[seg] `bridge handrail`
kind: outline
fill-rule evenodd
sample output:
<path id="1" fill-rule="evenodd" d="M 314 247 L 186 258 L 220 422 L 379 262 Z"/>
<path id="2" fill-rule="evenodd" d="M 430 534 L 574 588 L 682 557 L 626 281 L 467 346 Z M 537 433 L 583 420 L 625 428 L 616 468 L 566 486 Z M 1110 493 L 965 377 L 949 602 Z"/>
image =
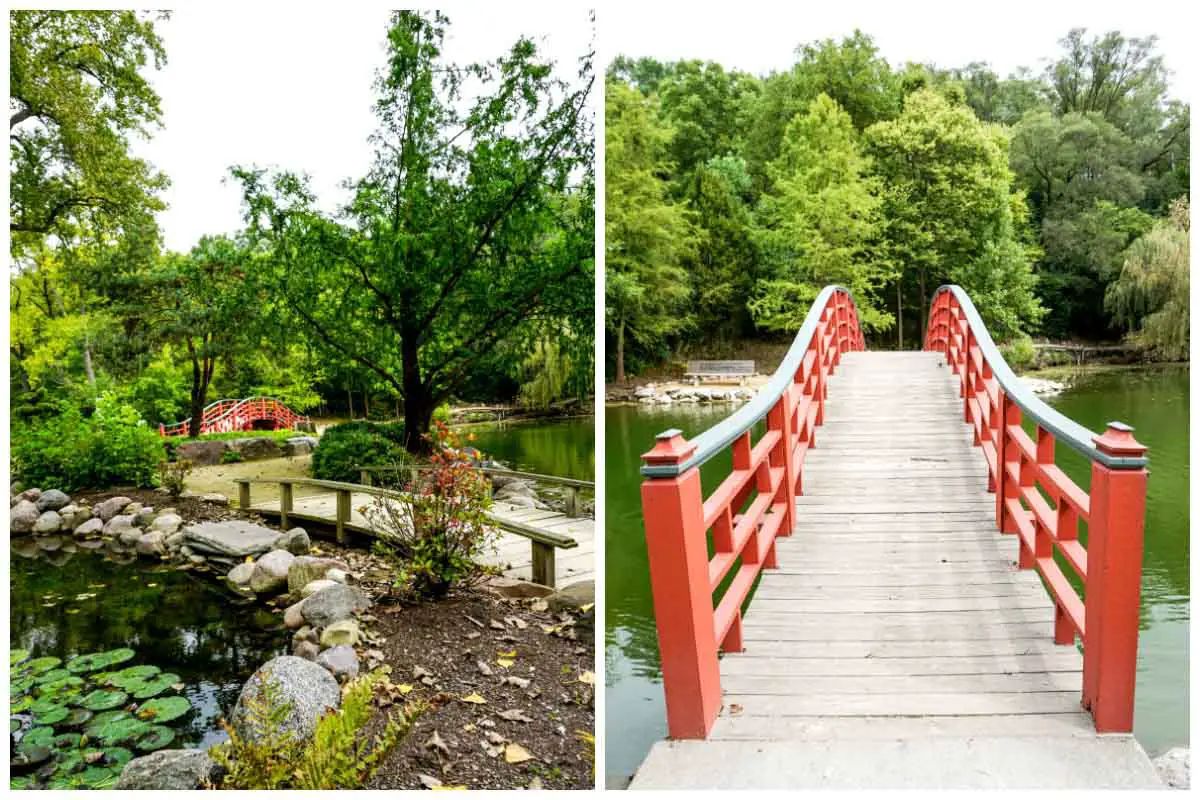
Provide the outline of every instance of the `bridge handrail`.
<path id="1" fill-rule="evenodd" d="M 778 370 L 748 404 L 688 442 L 677 429 L 659 433 L 654 448 L 643 455 L 642 504 L 669 731 L 672 738 L 705 738 L 722 707 L 718 652 L 742 651 L 742 610 L 763 568 L 776 567 L 775 538 L 792 534 L 796 517 L 795 499 L 802 489 L 801 471 L 807 450 L 815 443 L 816 427 L 823 423 L 827 384 L 843 353 L 865 348 L 856 307 L 848 289 L 829 285 L 820 292 Z M 732 470 L 706 499 L 703 494 L 699 467 L 726 448 L 732 448 Z M 752 429 L 766 416 L 768 430 L 753 443 Z M 726 587 L 714 610 L 714 592 Z M 710 529 L 713 555 L 708 554 Z"/>
<path id="2" fill-rule="evenodd" d="M 1147 474 L 1146 448 L 1134 439 L 1130 426 L 1110 421 L 1104 434 L 1098 436 L 1041 401 L 1016 378 L 999 351 L 966 292 L 956 286 L 942 286 L 934 293 L 924 349 L 941 353 L 958 380 L 964 422 L 971 426 L 974 444 L 982 450 L 988 471 L 988 491 L 995 494 L 995 521 L 1001 533 L 1017 535 L 1019 569 L 1036 569 L 1054 603 L 1054 642 L 1073 646 L 1077 635 L 1083 642 L 1082 706 L 1091 712 L 1097 732 L 1132 732 L 1133 722 Z M 1055 442 L 1060 440 L 1089 460 L 1092 478 L 1086 492 L 1055 464 Z M 1077 575 L 1085 588 L 1080 597 L 1054 557 L 1058 554 Z M 1022 427 L 1022 413 L 1037 423 L 1033 439 Z M 1087 523 L 1087 546 L 1080 540 L 1079 521 Z"/>
<path id="3" fill-rule="evenodd" d="M 595 489 L 595 482 L 561 476 L 554 476 L 493 467 L 478 467 L 479 470 L 487 474 L 529 479 L 538 482 L 577 488 Z M 381 472 L 398 472 L 414 469 L 422 471 L 432 469 L 432 465 L 415 464 L 413 465 L 367 466 L 359 466 L 355 468 L 363 474 Z"/>
<path id="4" fill-rule="evenodd" d="M 829 300 L 838 292 L 848 298 L 857 320 L 857 308 L 848 289 L 837 285 L 828 285 L 819 293 L 782 362 L 765 386 L 760 389 L 750 401 L 725 419 L 694 437 L 690 442 L 695 448 L 694 454 L 682 464 L 648 464 L 641 467 L 641 474 L 648 478 L 673 477 L 703 464 L 728 447 L 740 436 L 765 417 L 792 382 L 808 351 Z M 671 431 L 659 434 L 659 438 L 669 435 Z"/>
<path id="5" fill-rule="evenodd" d="M 1117 456 L 1102 452 L 1095 443 L 1097 434 L 1045 403 L 1013 373 L 991 336 L 971 299 L 963 289 L 956 285 L 942 285 L 934 292 L 933 306 L 942 293 L 951 293 L 961 308 L 985 362 L 990 365 L 994 377 L 1012 401 L 1041 426 L 1090 461 L 1097 461 L 1113 469 L 1139 469 L 1148 465 L 1145 456 Z M 934 334 L 932 314 L 926 338 L 926 349 L 934 349 L 929 346 Z"/>
<path id="6" fill-rule="evenodd" d="M 210 432 L 217 424 L 256 402 L 263 404 L 270 403 L 272 410 L 289 423 L 302 422 L 310 422 L 310 418 L 306 415 L 296 413 L 278 398 L 258 395 L 239 399 L 227 398 L 212 402 L 204 407 L 201 417 L 201 432 L 208 428 Z M 178 422 L 169 424 L 160 424 L 159 429 L 161 435 L 173 435 L 177 432 L 186 431 L 191 420 L 190 416 Z M 219 412 L 214 416 L 209 412 Z"/>

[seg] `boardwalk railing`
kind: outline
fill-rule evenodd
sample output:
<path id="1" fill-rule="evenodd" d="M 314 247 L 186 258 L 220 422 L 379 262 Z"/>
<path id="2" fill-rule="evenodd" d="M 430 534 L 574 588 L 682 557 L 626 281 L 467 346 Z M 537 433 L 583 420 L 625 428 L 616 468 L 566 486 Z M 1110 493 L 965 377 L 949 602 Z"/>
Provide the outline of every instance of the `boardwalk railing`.
<path id="1" fill-rule="evenodd" d="M 830 285 L 819 294 L 778 371 L 750 402 L 728 418 L 689 441 L 676 429 L 659 434 L 655 447 L 643 455 L 642 503 L 670 737 L 705 738 L 722 707 L 718 651 L 741 651 L 742 608 L 762 568 L 776 567 L 775 538 L 793 533 L 796 495 L 802 492 L 802 467 L 806 452 L 814 444 L 816 427 L 822 424 L 828 379 L 844 353 L 865 348 L 856 307 L 847 289 Z M 702 492 L 700 466 L 727 449 L 732 451 L 732 470 L 707 499 Z M 754 443 L 751 432 L 765 416 L 766 432 Z M 714 593 L 732 576 L 714 610 Z M 709 556 L 709 532 L 713 553 Z"/>
<path id="2" fill-rule="evenodd" d="M 595 490 L 594 482 L 558 476 L 553 476 L 492 467 L 479 467 L 480 471 L 488 475 L 511 477 L 559 486 L 567 488 L 565 515 L 573 518 L 579 516 L 579 489 Z M 388 466 L 359 466 L 361 484 L 368 486 L 374 485 L 374 474 L 392 474 L 398 478 L 405 477 L 410 481 L 414 480 L 418 471 L 433 469 L 430 465 L 409 464 Z"/>
<path id="3" fill-rule="evenodd" d="M 1082 706 L 1091 711 L 1097 732 L 1132 732 L 1147 472 L 1146 448 L 1134 439 L 1131 427 L 1115 421 L 1099 436 L 1041 402 L 1012 372 L 992 340 L 970 298 L 958 286 L 942 286 L 934 296 L 924 348 L 945 354 L 947 364 L 958 378 L 964 421 L 970 424 L 988 465 L 988 489 L 996 494 L 995 517 L 1000 531 L 1019 537 L 1019 568 L 1037 570 L 1055 604 L 1054 642 L 1073 645 L 1077 634 L 1083 643 Z M 1090 489 L 1085 492 L 1055 464 L 1056 441 L 1076 451 L 1091 463 Z M 1079 576 L 1085 596 L 1078 595 L 1055 559 L 1055 553 Z M 1023 416 L 1037 423 L 1033 438 L 1021 426 Z M 1079 521 L 1087 525 L 1087 546 L 1079 539 Z"/>
<path id="4" fill-rule="evenodd" d="M 404 502 L 409 498 L 405 492 L 379 487 L 334 481 L 288 477 L 284 478 L 238 478 L 233 481 L 239 485 L 239 505 L 240 509 L 279 514 L 281 527 L 287 528 L 291 520 L 298 519 L 323 524 L 332 524 L 335 528 L 337 541 L 344 544 L 346 530 L 352 530 L 362 535 L 377 536 L 379 531 L 371 524 L 359 525 L 353 524 L 352 497 L 356 494 L 364 494 L 372 497 Z M 489 524 L 529 540 L 531 548 L 531 569 L 533 582 L 553 587 L 556 579 L 555 550 L 576 548 L 579 544 L 574 538 L 488 513 L 486 517 Z M 333 517 L 296 511 L 294 486 L 302 486 L 336 496 Z M 253 484 L 276 484 L 279 488 L 279 505 L 277 509 L 251 505 L 251 488 Z"/>
<path id="5" fill-rule="evenodd" d="M 254 422 L 264 420 L 272 422 L 275 429 L 297 429 L 297 425 L 308 425 L 312 423 L 308 416 L 297 414 L 276 398 L 258 396 L 242 399 L 223 399 L 210 404 L 203 409 L 200 434 L 221 433 L 250 430 Z M 185 435 L 189 433 L 190 417 L 170 425 L 159 425 L 161 436 Z"/>

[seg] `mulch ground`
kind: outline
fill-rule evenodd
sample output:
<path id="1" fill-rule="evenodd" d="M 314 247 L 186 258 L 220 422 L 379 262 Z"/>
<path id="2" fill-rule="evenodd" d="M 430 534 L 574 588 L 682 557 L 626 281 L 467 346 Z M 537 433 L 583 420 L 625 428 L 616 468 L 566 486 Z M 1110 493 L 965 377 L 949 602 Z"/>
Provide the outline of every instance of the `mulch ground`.
<path id="1" fill-rule="evenodd" d="M 552 613 L 541 600 L 500 600 L 481 590 L 463 590 L 440 601 L 411 606 L 377 605 L 365 619 L 377 653 L 389 667 L 398 702 L 418 702 L 427 706 L 407 737 L 387 756 L 366 789 L 421 789 L 439 785 L 480 789 L 544 788 L 549 789 L 593 789 L 594 675 L 594 641 L 576 612 Z M 379 730 L 387 710 L 381 708 L 372 727 Z"/>

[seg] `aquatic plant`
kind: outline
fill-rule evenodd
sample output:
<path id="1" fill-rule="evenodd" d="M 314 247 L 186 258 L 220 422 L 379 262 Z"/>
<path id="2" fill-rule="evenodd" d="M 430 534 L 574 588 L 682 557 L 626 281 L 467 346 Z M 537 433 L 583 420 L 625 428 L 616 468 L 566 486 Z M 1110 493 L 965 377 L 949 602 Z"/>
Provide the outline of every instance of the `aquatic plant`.
<path id="1" fill-rule="evenodd" d="M 86 789 L 112 788 L 125 764 L 138 752 L 145 753 L 169 746 L 177 734 L 167 723 L 179 723 L 193 711 L 190 701 L 181 695 L 168 693 L 181 689 L 180 677 L 150 665 L 120 666 L 134 659 L 137 653 L 127 647 L 78 656 L 67 661 L 51 656 L 32 658 L 27 650 L 17 649 L 10 653 L 10 686 L 11 788 Z"/>

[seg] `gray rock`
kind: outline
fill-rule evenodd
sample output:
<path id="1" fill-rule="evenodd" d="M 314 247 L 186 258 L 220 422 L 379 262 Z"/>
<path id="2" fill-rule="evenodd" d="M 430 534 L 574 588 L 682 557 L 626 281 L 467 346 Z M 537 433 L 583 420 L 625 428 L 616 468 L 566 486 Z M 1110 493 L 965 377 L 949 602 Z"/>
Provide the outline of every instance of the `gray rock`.
<path id="1" fill-rule="evenodd" d="M 276 543 L 276 548 L 281 548 L 297 556 L 305 555 L 311 550 L 311 541 L 306 531 L 303 528 L 297 527 L 291 529 L 281 536 Z"/>
<path id="2" fill-rule="evenodd" d="M 71 503 L 59 509 L 58 512 L 62 518 L 63 529 L 74 529 L 88 519 L 91 518 L 91 509 Z"/>
<path id="3" fill-rule="evenodd" d="M 291 564 L 295 559 L 294 555 L 286 550 L 276 549 L 269 552 L 259 558 L 255 564 L 248 583 L 250 589 L 258 593 L 277 592 L 286 588 L 288 581 L 288 571 Z"/>
<path id="4" fill-rule="evenodd" d="M 141 539 L 143 533 L 140 529 L 131 527 L 119 529 L 116 533 L 117 540 L 123 545 L 135 547 Z"/>
<path id="5" fill-rule="evenodd" d="M 184 442 L 176 447 L 175 455 L 178 460 L 186 460 L 197 466 L 214 465 L 221 463 L 221 458 L 227 447 L 227 442 L 220 440 L 202 440 Z"/>
<path id="6" fill-rule="evenodd" d="M 94 515 L 98 517 L 106 523 L 119 513 L 133 501 L 129 498 L 123 496 L 110 498 L 99 503 L 94 506 L 93 511 Z"/>
<path id="7" fill-rule="evenodd" d="M 70 503 L 70 497 L 66 494 L 58 490 L 52 489 L 41 494 L 36 501 L 36 505 L 39 511 L 57 511 Z"/>
<path id="8" fill-rule="evenodd" d="M 166 536 L 165 543 L 169 550 L 176 550 L 182 547 L 185 539 L 184 535 L 180 532 L 177 532 Z"/>
<path id="9" fill-rule="evenodd" d="M 521 495 L 510 495 L 508 496 L 495 498 L 498 502 L 503 502 L 518 508 L 526 508 L 538 510 L 548 510 L 548 506 L 534 498 Z"/>
<path id="10" fill-rule="evenodd" d="M 188 562 L 194 565 L 200 565 L 206 563 L 208 559 L 205 556 L 197 554 L 192 554 L 187 556 Z"/>
<path id="11" fill-rule="evenodd" d="M 488 589 L 499 596 L 508 599 L 545 598 L 554 593 L 554 588 L 543 585 L 502 576 L 495 576 L 488 579 L 485 584 Z"/>
<path id="12" fill-rule="evenodd" d="M 238 564 L 229 571 L 227 575 L 228 580 L 238 585 L 247 585 L 254 570 L 255 564 L 251 562 L 244 562 Z"/>
<path id="13" fill-rule="evenodd" d="M 40 516 L 35 503 L 27 499 L 23 499 L 10 509 L 10 530 L 15 533 L 31 533 Z"/>
<path id="14" fill-rule="evenodd" d="M 42 492 L 40 488 L 30 488 L 21 492 L 20 497 L 21 500 L 27 500 L 36 503 Z"/>
<path id="15" fill-rule="evenodd" d="M 284 616 L 284 623 L 286 628 L 295 630 L 303 627 L 305 620 L 302 609 L 305 601 L 301 600 L 285 609 Z"/>
<path id="16" fill-rule="evenodd" d="M 319 645 L 319 638 L 316 630 L 306 624 L 294 632 L 292 639 L 293 645 L 295 645 L 302 641 L 306 641 Z"/>
<path id="17" fill-rule="evenodd" d="M 62 518 L 57 511 L 49 510 L 40 514 L 33 527 L 34 534 L 45 534 L 58 532 L 63 526 L 63 522 Z"/>
<path id="18" fill-rule="evenodd" d="M 310 556 L 297 556 L 289 568 L 288 577 L 288 591 L 293 594 L 298 592 L 306 585 L 315 580 L 324 578 L 329 570 L 334 569 L 348 570 L 348 566 L 340 560 L 331 558 Z"/>
<path id="19" fill-rule="evenodd" d="M 371 601 L 365 594 L 357 589 L 340 584 L 335 584 L 316 593 L 304 600 L 301 612 L 305 621 L 318 628 L 324 628 L 337 622 L 351 618 L 356 611 L 364 610 L 370 607 Z"/>
<path id="20" fill-rule="evenodd" d="M 1174 747 L 1153 760 L 1153 764 L 1163 782 L 1173 789 L 1190 789 L 1190 748 Z"/>
<path id="21" fill-rule="evenodd" d="M 165 534 L 160 531 L 152 531 L 142 535 L 136 540 L 136 549 L 139 554 L 144 555 L 159 555 L 166 552 L 165 539 Z"/>
<path id="22" fill-rule="evenodd" d="M 122 514 L 113 516 L 106 521 L 103 530 L 104 534 L 109 535 L 115 535 L 122 530 L 134 527 L 133 526 L 135 516 Z"/>
<path id="23" fill-rule="evenodd" d="M 157 517 L 154 507 L 144 507 L 135 514 L 135 523 L 138 527 L 149 528 Z M 174 531 L 164 531 L 164 533 L 170 533 Z"/>
<path id="24" fill-rule="evenodd" d="M 63 542 L 60 536 L 49 535 L 35 539 L 38 547 L 45 552 L 56 552 L 62 549 Z"/>
<path id="25" fill-rule="evenodd" d="M 359 659 L 353 647 L 345 645 L 337 645 L 326 650 L 318 655 L 316 662 L 328 670 L 339 681 L 351 680 L 357 677 L 359 673 Z"/>
<path id="26" fill-rule="evenodd" d="M 534 498 L 537 496 L 536 490 L 531 482 L 522 479 L 520 480 L 510 480 L 495 492 L 495 498 L 499 500 L 515 496 L 520 496 Z"/>
<path id="27" fill-rule="evenodd" d="M 300 658 L 310 661 L 315 662 L 319 660 L 320 648 L 319 644 L 305 640 L 293 643 L 293 655 Z"/>
<path id="28" fill-rule="evenodd" d="M 332 568 L 326 574 L 326 580 L 344 584 L 349 584 L 349 573 L 344 570 L 336 568 Z"/>
<path id="29" fill-rule="evenodd" d="M 143 504 L 135 501 L 129 504 L 121 513 L 131 515 L 136 516 L 144 510 Z"/>
<path id="30" fill-rule="evenodd" d="M 348 646 L 352 647 L 358 643 L 360 638 L 360 630 L 357 622 L 352 619 L 344 619 L 329 625 L 323 629 L 320 635 L 320 643 L 323 648 L 330 648 L 340 646 Z"/>
<path id="31" fill-rule="evenodd" d="M 300 594 L 302 598 L 306 598 L 323 589 L 336 584 L 337 582 L 327 579 L 319 579 L 308 584 L 302 588 Z"/>
<path id="32" fill-rule="evenodd" d="M 210 758 L 206 751 L 197 749 L 181 750 L 162 750 L 130 760 L 125 766 L 114 788 L 120 790 L 191 790 L 203 788 L 206 782 L 217 783 L 223 774 L 223 769 Z"/>
<path id="33" fill-rule="evenodd" d="M 246 461 L 281 457 L 284 453 L 278 443 L 272 438 L 261 436 L 235 440 L 228 443 L 231 450 L 238 452 Z"/>
<path id="34" fill-rule="evenodd" d="M 312 452 L 315 448 L 318 440 L 314 437 L 293 437 L 286 440 L 283 449 L 283 455 L 290 456 L 300 455 Z"/>
<path id="35" fill-rule="evenodd" d="M 243 687 L 231 716 L 231 722 L 240 737 L 252 743 L 261 743 L 266 732 L 261 729 L 249 712 L 248 704 L 260 705 L 265 702 L 264 685 L 271 685 L 274 704 L 288 709 L 278 731 L 282 737 L 296 741 L 306 741 L 311 737 L 318 719 L 330 708 L 337 709 L 340 705 L 341 693 L 337 682 L 326 669 L 310 661 L 294 656 L 281 656 L 267 662 L 255 672 Z"/>
<path id="36" fill-rule="evenodd" d="M 168 535 L 176 533 L 181 527 L 183 523 L 182 519 L 178 514 L 170 513 L 160 513 L 154 519 L 150 526 L 152 530 L 160 531 Z"/>
<path id="37" fill-rule="evenodd" d="M 220 505 L 229 505 L 229 500 L 225 495 L 218 493 L 208 493 L 200 496 L 200 501 Z"/>
<path id="38" fill-rule="evenodd" d="M 593 580 L 585 580 L 570 585 L 556 592 L 546 600 L 553 611 L 560 611 L 567 608 L 576 609 L 595 602 L 595 588 Z"/>
<path id="39" fill-rule="evenodd" d="M 78 526 L 74 530 L 74 535 L 82 537 L 97 536 L 101 534 L 103 529 L 104 523 L 97 517 L 91 517 Z"/>
<path id="40" fill-rule="evenodd" d="M 188 525 L 183 528 L 184 542 L 194 550 L 202 553 L 239 559 L 264 553 L 271 549 L 278 536 L 278 532 L 263 526 L 239 520 L 216 522 L 205 522 Z"/>
<path id="41" fill-rule="evenodd" d="M 194 551 L 189 547 L 185 545 L 183 545 L 178 548 L 179 555 L 185 557 L 189 557 L 193 555 Z"/>

